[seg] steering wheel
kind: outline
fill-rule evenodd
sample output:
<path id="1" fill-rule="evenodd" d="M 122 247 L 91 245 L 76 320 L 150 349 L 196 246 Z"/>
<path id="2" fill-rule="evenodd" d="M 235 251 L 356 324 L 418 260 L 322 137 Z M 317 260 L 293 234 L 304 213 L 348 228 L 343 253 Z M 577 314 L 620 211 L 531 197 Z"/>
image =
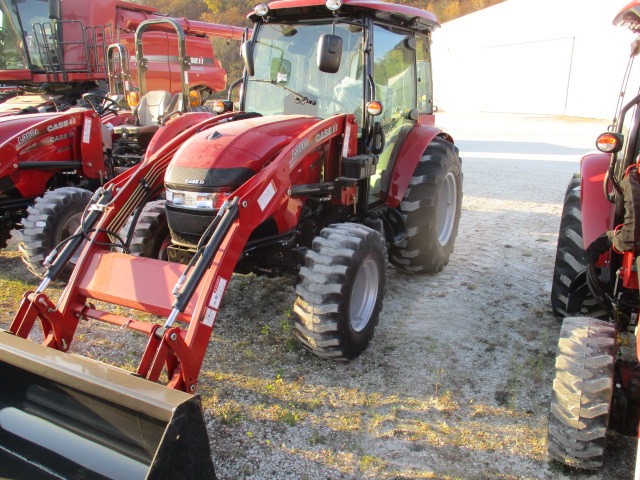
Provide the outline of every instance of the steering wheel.
<path id="1" fill-rule="evenodd" d="M 353 105 L 349 105 L 345 102 L 337 99 L 333 97 L 323 97 L 320 101 L 322 102 L 324 107 L 327 111 L 332 111 L 328 107 L 333 104 L 339 108 L 333 112 L 336 113 L 352 113 Z"/>
<path id="2" fill-rule="evenodd" d="M 52 101 L 56 109 L 56 111 L 61 112 L 69 109 L 73 107 L 74 106 L 68 103 L 63 100 L 52 97 L 51 96 L 51 101 Z"/>
<path id="3" fill-rule="evenodd" d="M 118 111 L 120 111 L 120 107 L 116 101 L 109 97 L 100 93 L 92 92 L 84 93 L 82 97 L 101 117 L 108 113 L 111 113 L 118 116 Z"/>

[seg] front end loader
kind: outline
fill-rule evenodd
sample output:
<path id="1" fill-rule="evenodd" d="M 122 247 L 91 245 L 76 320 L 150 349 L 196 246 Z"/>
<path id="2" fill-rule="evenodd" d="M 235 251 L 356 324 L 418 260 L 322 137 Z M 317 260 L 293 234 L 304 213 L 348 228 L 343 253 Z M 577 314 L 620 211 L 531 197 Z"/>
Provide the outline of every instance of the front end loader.
<path id="1" fill-rule="evenodd" d="M 182 395 L 150 406 L 161 390 L 188 395 L 197 393 L 198 376 L 223 297 L 234 273 L 290 277 L 296 283 L 295 328 L 302 347 L 322 357 L 346 362 L 362 354 L 368 346 L 381 315 L 388 262 L 409 274 L 436 274 L 449 262 L 457 233 L 462 197 L 461 162 L 451 136 L 434 125 L 429 33 L 439 25 L 434 15 L 416 8 L 369 0 L 319 1 L 283 0 L 257 6 L 250 16 L 255 25 L 251 39 L 243 44 L 244 76 L 230 88 L 228 100 L 215 103 L 218 115 L 190 111 L 157 129 L 140 164 L 116 177 L 95 193 L 76 233 L 49 256 L 46 277 L 35 291 L 25 293 L 20 308 L 6 332 L 0 332 L 0 350 L 8 356 L 3 368 L 24 379 L 25 389 L 36 383 L 51 403 L 51 411 L 39 417 L 47 424 L 78 435 L 150 467 L 147 478 L 154 478 L 156 459 L 167 462 L 175 456 L 185 469 L 181 478 L 212 478 L 184 461 L 183 444 L 194 444 L 193 453 L 211 459 L 199 449 L 202 417 L 177 414 L 196 405 L 181 403 Z M 73 355 L 73 363 L 84 375 L 64 379 L 58 371 L 69 372 L 62 359 L 68 358 L 79 321 L 95 319 L 144 334 L 148 340 L 134 373 L 126 373 L 109 366 L 101 373 L 92 361 Z M 73 257 L 77 262 L 61 297 L 55 303 L 45 292 Z M 29 367 L 23 360 L 31 355 L 44 366 L 40 379 L 30 380 Z M 3 388 L 13 406 L 22 412 L 28 409 L 17 389 Z M 24 347 L 37 324 L 44 340 L 32 350 Z M 113 420 L 103 403 L 118 407 L 122 401 L 124 421 Z M 50 458 L 80 463 L 61 448 L 51 448 Z M 145 421 L 160 423 L 147 442 Z M 162 317 L 158 322 L 143 321 L 137 311 Z M 97 472 L 105 477 L 132 478 L 111 472 Z M 134 425 L 135 407 L 143 419 Z M 77 395 L 76 409 L 65 409 Z M 24 458 L 23 451 L 15 449 L 15 459 Z M 95 416 L 82 413 L 96 408 Z"/>

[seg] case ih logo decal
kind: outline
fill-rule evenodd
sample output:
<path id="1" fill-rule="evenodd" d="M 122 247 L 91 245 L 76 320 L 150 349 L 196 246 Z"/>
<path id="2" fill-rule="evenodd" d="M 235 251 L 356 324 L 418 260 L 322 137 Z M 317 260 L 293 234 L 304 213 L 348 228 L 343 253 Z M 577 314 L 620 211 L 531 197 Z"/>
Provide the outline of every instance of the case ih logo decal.
<path id="1" fill-rule="evenodd" d="M 198 57 L 190 57 L 190 64 L 193 65 L 197 65 L 214 64 L 214 60 L 210 58 Z"/>
<path id="2" fill-rule="evenodd" d="M 337 124 L 333 124 L 332 126 L 324 130 L 316 135 L 315 138 L 316 143 L 317 143 L 323 140 L 329 136 L 337 132 L 338 130 L 338 126 Z"/>
<path id="3" fill-rule="evenodd" d="M 19 145 L 36 136 L 40 133 L 38 129 L 33 129 L 21 135 L 17 138 L 18 144 Z"/>
<path id="4" fill-rule="evenodd" d="M 70 138 L 70 135 L 65 133 L 66 134 L 63 134 L 51 137 L 48 138 L 45 143 L 54 143 L 59 141 L 62 140 Z"/>
<path id="5" fill-rule="evenodd" d="M 76 124 L 77 122 L 75 118 L 71 118 L 48 126 L 47 127 L 47 131 L 50 132 L 63 128 L 71 126 Z"/>
<path id="6" fill-rule="evenodd" d="M 292 151 L 292 157 L 289 163 L 290 168 L 293 169 L 298 162 L 298 157 L 310 144 L 309 138 L 305 138 L 296 145 Z M 321 142 L 328 137 L 338 132 L 338 124 L 334 123 L 329 127 L 316 134 L 314 138 L 316 144 Z"/>

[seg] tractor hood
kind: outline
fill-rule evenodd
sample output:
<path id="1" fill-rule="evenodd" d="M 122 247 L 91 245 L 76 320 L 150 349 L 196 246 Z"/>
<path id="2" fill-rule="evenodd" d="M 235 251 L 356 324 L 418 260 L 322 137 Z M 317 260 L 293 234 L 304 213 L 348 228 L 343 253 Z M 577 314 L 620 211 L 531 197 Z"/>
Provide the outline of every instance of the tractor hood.
<path id="1" fill-rule="evenodd" d="M 280 116 L 258 117 L 235 121 L 213 127 L 196 134 L 179 148 L 166 172 L 165 183 L 166 188 L 198 192 L 222 192 L 233 191 L 258 172 L 298 135 L 319 121 L 318 117 L 281 115 Z"/>

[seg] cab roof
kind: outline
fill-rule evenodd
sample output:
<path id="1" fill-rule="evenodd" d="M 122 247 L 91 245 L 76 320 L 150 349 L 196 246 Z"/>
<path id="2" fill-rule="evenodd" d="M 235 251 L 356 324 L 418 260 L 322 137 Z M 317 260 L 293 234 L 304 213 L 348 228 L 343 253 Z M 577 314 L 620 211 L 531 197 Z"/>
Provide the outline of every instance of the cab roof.
<path id="1" fill-rule="evenodd" d="M 364 13 L 373 17 L 378 20 L 420 31 L 432 31 L 439 27 L 438 19 L 433 13 L 414 7 L 384 2 L 377 0 L 342 0 L 343 6 L 336 12 L 345 14 Z M 269 10 L 268 17 L 272 19 L 287 19 L 323 17 L 331 18 L 332 14 L 327 8 L 324 0 L 276 0 L 268 3 Z M 251 12 L 247 17 L 253 21 L 257 21 L 260 17 Z"/>
<path id="2" fill-rule="evenodd" d="M 640 0 L 634 0 L 626 6 L 618 13 L 614 19 L 613 24 L 617 26 L 625 27 L 634 32 L 640 32 Z"/>

